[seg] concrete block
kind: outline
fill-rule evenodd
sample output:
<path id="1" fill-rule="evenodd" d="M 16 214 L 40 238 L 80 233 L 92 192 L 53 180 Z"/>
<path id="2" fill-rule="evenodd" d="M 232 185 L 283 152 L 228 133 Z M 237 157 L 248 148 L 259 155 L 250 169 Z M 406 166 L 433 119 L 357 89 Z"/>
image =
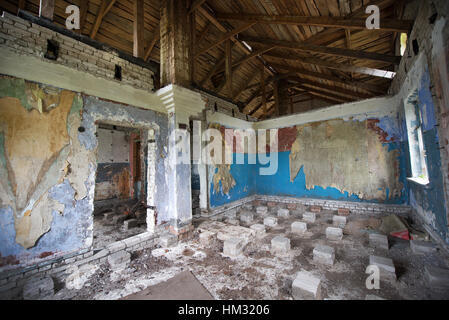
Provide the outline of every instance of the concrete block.
<path id="1" fill-rule="evenodd" d="M 310 209 L 311 212 L 318 213 L 322 211 L 322 207 L 320 206 L 311 206 Z"/>
<path id="2" fill-rule="evenodd" d="M 103 215 L 103 219 L 107 221 L 112 221 L 112 219 L 115 214 L 115 212 L 109 211 L 107 213 L 106 211 Z"/>
<path id="3" fill-rule="evenodd" d="M 217 234 L 213 232 L 209 231 L 204 231 L 199 234 L 199 238 L 200 242 L 204 245 L 207 245 L 211 243 L 217 238 Z"/>
<path id="4" fill-rule="evenodd" d="M 340 228 L 344 228 L 346 224 L 347 220 L 346 217 L 343 216 L 333 215 L 332 221 L 333 219 L 333 225 L 336 227 Z"/>
<path id="5" fill-rule="evenodd" d="M 268 213 L 268 207 L 264 206 L 260 206 L 256 208 L 256 213 L 259 214 L 264 215 Z"/>
<path id="6" fill-rule="evenodd" d="M 240 221 L 236 219 L 228 219 L 225 221 L 228 225 L 229 224 L 233 225 L 238 226 L 240 225 Z"/>
<path id="7" fill-rule="evenodd" d="M 134 228 L 138 226 L 138 220 L 136 219 L 129 219 L 124 221 L 124 226 L 125 230 L 128 230 Z"/>
<path id="8" fill-rule="evenodd" d="M 254 224 L 250 226 L 250 229 L 254 230 L 256 232 L 256 236 L 262 236 L 266 233 L 265 229 L 265 225 L 261 224 Z"/>
<path id="9" fill-rule="evenodd" d="M 117 252 L 112 254 L 108 256 L 107 260 L 109 264 L 112 269 L 122 269 L 126 267 L 126 266 L 130 261 L 131 257 L 130 253 L 129 253 L 125 251 L 119 251 Z"/>
<path id="10" fill-rule="evenodd" d="M 386 276 L 390 277 L 390 276 L 396 279 L 395 267 L 392 259 L 378 256 L 370 255 L 369 260 L 369 264 L 371 265 L 375 265 L 379 267 L 381 274 L 381 278 L 382 280 L 382 276 Z"/>
<path id="11" fill-rule="evenodd" d="M 369 242 L 371 247 L 384 249 L 387 250 L 389 249 L 388 237 L 386 235 L 375 233 L 370 233 L 369 236 Z"/>
<path id="12" fill-rule="evenodd" d="M 271 208 L 275 207 L 277 204 L 277 203 L 273 201 L 269 201 L 268 203 L 267 201 L 267 206 Z"/>
<path id="13" fill-rule="evenodd" d="M 225 218 L 234 219 L 238 218 L 237 217 L 237 211 L 235 210 L 230 210 L 224 213 Z"/>
<path id="14" fill-rule="evenodd" d="M 298 206 L 294 203 L 291 203 L 287 204 L 287 209 L 290 210 L 295 210 L 297 207 Z"/>
<path id="15" fill-rule="evenodd" d="M 423 254 L 435 252 L 437 251 L 437 246 L 433 243 L 429 241 L 413 240 L 411 240 L 410 243 L 410 247 L 413 252 L 417 254 Z"/>
<path id="16" fill-rule="evenodd" d="M 316 219 L 316 214 L 313 212 L 311 212 L 307 211 L 303 213 L 303 220 L 310 223 L 314 223 Z"/>
<path id="17" fill-rule="evenodd" d="M 297 234 L 304 234 L 307 230 L 307 225 L 305 222 L 301 222 L 297 221 L 298 222 L 293 222 L 291 225 L 291 232 Z"/>
<path id="18" fill-rule="evenodd" d="M 342 240 L 343 235 L 343 231 L 341 228 L 329 227 L 327 228 L 326 229 L 326 238 L 329 240 L 334 241 L 338 241 Z"/>
<path id="19" fill-rule="evenodd" d="M 250 223 L 252 222 L 254 218 L 252 213 L 248 211 L 246 211 L 240 214 L 240 221 L 244 223 Z"/>
<path id="20" fill-rule="evenodd" d="M 319 245 L 314 248 L 313 253 L 313 260 L 316 262 L 328 265 L 332 265 L 334 264 L 335 256 L 335 252 L 333 247 L 323 245 Z"/>
<path id="21" fill-rule="evenodd" d="M 160 236 L 159 241 L 159 245 L 162 247 L 171 247 L 175 245 L 176 245 L 178 240 L 176 235 L 172 234 L 164 234 Z"/>
<path id="22" fill-rule="evenodd" d="M 287 238 L 282 236 L 278 235 L 271 240 L 271 253 L 276 255 L 277 254 L 284 254 L 288 253 L 291 247 L 290 243 L 290 239 Z"/>
<path id="23" fill-rule="evenodd" d="M 321 280 L 315 277 L 308 272 L 304 271 L 300 271 L 297 275 L 292 285 L 292 294 L 295 300 L 322 300 L 321 291 Z"/>
<path id="24" fill-rule="evenodd" d="M 264 225 L 271 227 L 277 226 L 277 218 L 273 217 L 267 217 L 265 218 L 264 219 Z"/>
<path id="25" fill-rule="evenodd" d="M 25 283 L 23 287 L 23 300 L 33 300 L 48 299 L 54 295 L 54 284 L 53 279 L 49 276 L 47 276 L 42 278 L 40 277 L 28 279 Z"/>
<path id="26" fill-rule="evenodd" d="M 288 218 L 290 214 L 288 209 L 286 209 L 280 208 L 282 209 L 278 209 L 277 213 L 278 217 L 287 218 Z"/>
<path id="27" fill-rule="evenodd" d="M 449 289 L 449 269 L 445 269 L 433 266 L 425 266 L 425 275 L 427 280 L 429 284 L 432 288 L 445 289 Z"/>
<path id="28" fill-rule="evenodd" d="M 223 255 L 226 256 L 231 257 L 235 257 L 239 255 L 243 252 L 244 247 L 246 246 L 246 242 L 244 239 L 238 238 L 231 238 L 224 241 L 223 251 Z"/>

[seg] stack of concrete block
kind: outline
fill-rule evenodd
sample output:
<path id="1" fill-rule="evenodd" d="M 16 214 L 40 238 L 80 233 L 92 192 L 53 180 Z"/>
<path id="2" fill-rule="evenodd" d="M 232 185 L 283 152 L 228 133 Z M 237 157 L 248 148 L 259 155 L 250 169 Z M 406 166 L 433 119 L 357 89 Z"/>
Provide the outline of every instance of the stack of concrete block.
<path id="1" fill-rule="evenodd" d="M 251 226 L 250 225 L 250 229 L 254 230 L 256 232 L 256 236 L 259 237 L 265 235 L 266 232 L 265 227 L 263 224 L 255 224 Z"/>
<path id="2" fill-rule="evenodd" d="M 287 209 L 282 208 L 278 209 L 277 213 L 278 217 L 287 218 L 289 217 L 289 210 Z"/>
<path id="3" fill-rule="evenodd" d="M 333 225 L 336 227 L 340 228 L 344 228 L 346 225 L 347 220 L 346 217 L 343 216 L 333 215 Z"/>
<path id="4" fill-rule="evenodd" d="M 292 294 L 295 300 L 322 300 L 321 291 L 321 281 L 319 278 L 315 277 L 308 272 L 304 271 L 300 271 L 297 275 L 292 285 Z"/>
<path id="5" fill-rule="evenodd" d="M 23 290 L 23 300 L 43 300 L 52 298 L 54 295 L 54 284 L 53 279 L 49 276 L 47 276 L 42 278 L 40 277 L 28 279 L 24 285 Z"/>
<path id="6" fill-rule="evenodd" d="M 313 253 L 313 260 L 318 263 L 326 264 L 327 265 L 332 265 L 334 264 L 335 256 L 335 252 L 333 247 L 323 245 L 319 245 L 314 248 Z"/>
<path id="7" fill-rule="evenodd" d="M 370 233 L 369 236 L 369 242 L 371 247 L 375 248 L 379 248 L 387 250 L 389 249 L 388 237 L 385 235 L 377 233 Z"/>
<path id="8" fill-rule="evenodd" d="M 301 222 L 297 221 L 291 224 L 291 232 L 295 234 L 304 234 L 307 230 L 307 225 L 305 222 Z"/>
<path id="9" fill-rule="evenodd" d="M 264 206 L 260 206 L 256 208 L 256 213 L 262 216 L 263 216 L 267 215 L 268 211 L 268 207 Z"/>
<path id="10" fill-rule="evenodd" d="M 124 221 L 124 228 L 125 230 L 129 230 L 138 226 L 138 220 L 136 219 L 129 219 Z"/>
<path id="11" fill-rule="evenodd" d="M 225 256 L 232 257 L 236 257 L 242 254 L 243 250 L 247 243 L 244 239 L 238 238 L 230 238 L 224 241 L 223 251 L 223 255 Z"/>
<path id="12" fill-rule="evenodd" d="M 277 226 L 277 218 L 273 217 L 267 217 L 265 218 L 264 219 L 264 225 L 265 225 L 269 227 L 273 227 Z"/>
<path id="13" fill-rule="evenodd" d="M 410 240 L 410 247 L 413 252 L 417 254 L 423 254 L 432 253 L 437 251 L 437 246 L 433 243 L 429 241 L 414 240 Z"/>
<path id="14" fill-rule="evenodd" d="M 130 261 L 131 257 L 130 253 L 129 253 L 125 251 L 118 251 L 108 256 L 107 260 L 112 270 L 120 270 L 126 268 Z"/>
<path id="15" fill-rule="evenodd" d="M 341 228 L 329 227 L 327 228 L 326 229 L 326 238 L 329 240 L 334 241 L 338 241 L 342 240 L 343 235 L 343 231 Z"/>
<path id="16" fill-rule="evenodd" d="M 240 221 L 246 224 L 248 224 L 252 222 L 254 220 L 253 213 L 248 211 L 247 211 L 240 213 Z"/>
<path id="17" fill-rule="evenodd" d="M 372 265 L 379 267 L 380 275 L 381 279 L 383 277 L 387 279 L 392 279 L 396 280 L 396 276 L 395 267 L 392 259 L 378 256 L 370 255 L 369 260 L 369 264 Z"/>
<path id="18" fill-rule="evenodd" d="M 282 255 L 287 254 L 290 250 L 291 246 L 290 243 L 290 239 L 287 238 L 282 236 L 278 235 L 271 240 L 271 253 L 275 255 Z"/>
<path id="19" fill-rule="evenodd" d="M 304 212 L 303 216 L 303 220 L 310 223 L 314 223 L 316 219 L 316 214 L 313 212 L 307 211 L 305 212 Z"/>
<path id="20" fill-rule="evenodd" d="M 166 234 L 161 235 L 159 239 L 159 245 L 164 248 L 169 247 L 175 246 L 177 243 L 178 239 L 176 235 L 170 233 L 166 233 Z"/>
<path id="21" fill-rule="evenodd" d="M 445 269 L 433 266 L 425 266 L 425 276 L 431 288 L 444 289 L 449 289 L 449 269 Z"/>

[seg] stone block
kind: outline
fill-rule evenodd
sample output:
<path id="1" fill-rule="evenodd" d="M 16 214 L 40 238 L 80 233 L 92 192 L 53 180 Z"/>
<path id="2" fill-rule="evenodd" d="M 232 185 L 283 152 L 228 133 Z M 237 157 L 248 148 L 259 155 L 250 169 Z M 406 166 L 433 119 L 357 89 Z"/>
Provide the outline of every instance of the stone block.
<path id="1" fill-rule="evenodd" d="M 264 206 L 260 206 L 256 208 L 256 213 L 259 214 L 264 215 L 268 213 L 268 207 Z"/>
<path id="2" fill-rule="evenodd" d="M 232 219 L 236 219 L 237 217 L 237 211 L 235 210 L 230 210 L 226 212 L 225 211 L 224 216 L 227 218 Z"/>
<path id="3" fill-rule="evenodd" d="M 344 228 L 346 224 L 347 220 L 346 217 L 337 215 L 333 215 L 332 221 L 333 219 L 333 225 L 336 227 L 340 228 Z"/>
<path id="4" fill-rule="evenodd" d="M 240 213 L 240 221 L 247 224 L 252 222 L 254 218 L 253 215 L 253 213 L 248 211 L 247 211 Z"/>
<path id="5" fill-rule="evenodd" d="M 350 210 L 346 208 L 339 208 L 338 211 L 338 215 L 343 216 L 349 216 L 350 212 Z"/>
<path id="6" fill-rule="evenodd" d="M 333 227 L 329 227 L 327 228 L 326 229 L 326 238 L 329 240 L 334 241 L 338 241 L 342 240 L 343 234 L 343 230 L 340 228 Z"/>
<path id="7" fill-rule="evenodd" d="M 159 241 L 159 245 L 162 247 L 171 247 L 176 245 L 178 240 L 176 235 L 172 234 L 164 234 L 160 236 Z"/>
<path id="8" fill-rule="evenodd" d="M 291 246 L 290 243 L 290 239 L 287 238 L 282 236 L 278 235 L 271 240 L 271 253 L 276 255 L 279 254 L 287 254 L 290 250 Z"/>
<path id="9" fill-rule="evenodd" d="M 290 210 L 295 210 L 297 207 L 298 206 L 294 203 L 291 203 L 287 204 L 287 209 Z"/>
<path id="10" fill-rule="evenodd" d="M 375 233 L 370 233 L 369 236 L 369 242 L 371 247 L 375 248 L 379 248 L 387 250 L 389 249 L 388 237 L 386 235 Z"/>
<path id="11" fill-rule="evenodd" d="M 204 245 L 208 245 L 213 242 L 217 238 L 217 234 L 213 232 L 209 231 L 204 231 L 199 234 L 199 238 L 200 242 Z"/>
<path id="12" fill-rule="evenodd" d="M 274 207 L 278 204 L 277 203 L 273 201 L 269 201 L 268 203 L 267 201 L 267 207 L 273 208 Z"/>
<path id="13" fill-rule="evenodd" d="M 131 257 L 130 253 L 129 253 L 125 251 L 118 251 L 108 256 L 107 260 L 109 264 L 112 269 L 121 269 L 125 268 L 130 261 Z"/>
<path id="14" fill-rule="evenodd" d="M 370 265 L 375 265 L 379 267 L 381 278 L 382 280 L 382 276 L 392 277 L 392 278 L 396 279 L 395 267 L 392 259 L 378 256 L 370 255 L 369 260 Z"/>
<path id="15" fill-rule="evenodd" d="M 288 218 L 290 214 L 288 209 L 287 209 L 282 208 L 278 209 L 277 213 L 278 217 L 287 218 Z"/>
<path id="16" fill-rule="evenodd" d="M 124 221 L 124 226 L 125 230 L 128 230 L 134 228 L 138 226 L 138 220 L 136 219 L 129 219 Z"/>
<path id="17" fill-rule="evenodd" d="M 271 227 L 277 226 L 277 218 L 273 217 L 267 217 L 265 218 L 264 219 L 264 225 Z"/>
<path id="18" fill-rule="evenodd" d="M 328 265 L 332 265 L 334 264 L 335 256 L 335 252 L 333 247 L 323 245 L 319 245 L 314 248 L 313 253 L 313 260 L 316 262 Z"/>
<path id="19" fill-rule="evenodd" d="M 310 211 L 316 213 L 320 213 L 322 211 L 322 207 L 320 206 L 311 206 L 310 209 Z"/>
<path id="20" fill-rule="evenodd" d="M 43 277 L 30 278 L 24 283 L 23 290 L 23 300 L 38 300 L 51 298 L 54 294 L 54 284 L 53 279 L 49 276 Z"/>
<path id="21" fill-rule="evenodd" d="M 316 214 L 313 212 L 311 212 L 307 211 L 303 213 L 303 220 L 310 223 L 314 223 L 316 219 Z"/>
<path id="22" fill-rule="evenodd" d="M 449 289 L 449 269 L 445 269 L 433 266 L 425 266 L 425 276 L 431 288 L 444 289 Z"/>
<path id="23" fill-rule="evenodd" d="M 297 221 L 298 222 L 293 222 L 291 225 L 291 232 L 297 234 L 304 234 L 307 230 L 307 225 L 305 222 L 301 222 Z"/>
<path id="24" fill-rule="evenodd" d="M 321 291 L 321 281 L 319 278 L 315 277 L 308 272 L 304 271 L 300 271 L 297 275 L 292 285 L 292 294 L 295 300 L 322 300 Z"/>
<path id="25" fill-rule="evenodd" d="M 233 225 L 238 226 L 240 225 L 240 221 L 236 219 L 228 219 L 227 218 L 226 223 L 229 224 Z"/>
<path id="26" fill-rule="evenodd" d="M 437 251 L 437 246 L 433 243 L 429 241 L 415 240 L 411 240 L 410 243 L 410 247 L 413 252 L 417 254 L 425 254 L 435 252 Z"/>
<path id="27" fill-rule="evenodd" d="M 265 229 L 265 225 L 261 224 L 254 224 L 250 226 L 250 229 L 254 230 L 256 232 L 256 236 L 262 236 L 266 233 Z"/>
<path id="28" fill-rule="evenodd" d="M 246 244 L 246 240 L 239 238 L 231 238 L 224 241 L 223 251 L 223 255 L 225 256 L 232 257 L 236 257 L 240 255 L 243 251 L 244 248 Z"/>

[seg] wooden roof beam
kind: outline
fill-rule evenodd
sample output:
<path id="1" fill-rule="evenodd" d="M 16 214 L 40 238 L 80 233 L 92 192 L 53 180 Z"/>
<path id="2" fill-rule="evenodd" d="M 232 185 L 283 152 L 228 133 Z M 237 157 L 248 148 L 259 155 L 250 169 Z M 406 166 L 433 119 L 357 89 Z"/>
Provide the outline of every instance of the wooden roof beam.
<path id="1" fill-rule="evenodd" d="M 110 10 L 114 4 L 115 4 L 116 0 L 102 0 L 101 5 L 98 12 L 90 34 L 90 38 L 94 39 L 97 33 L 102 21 L 104 17 Z"/>
<path id="2" fill-rule="evenodd" d="M 276 46 L 281 48 L 285 48 L 298 50 L 308 52 L 318 53 L 335 56 L 365 60 L 395 64 L 400 64 L 401 56 L 395 56 L 370 52 L 339 48 L 334 47 L 320 46 L 305 43 L 301 43 L 288 41 L 265 38 L 261 38 L 248 36 L 242 36 L 238 38 L 243 41 L 259 43 L 263 45 Z"/>
<path id="3" fill-rule="evenodd" d="M 191 5 L 188 11 L 188 14 L 190 14 L 199 8 L 206 0 L 195 0 Z"/>
<path id="4" fill-rule="evenodd" d="M 299 16 L 277 15 L 272 16 L 260 14 L 234 13 L 216 13 L 216 18 L 219 20 L 224 20 L 252 22 L 260 24 L 272 24 L 295 25 L 301 25 L 321 27 L 332 28 L 341 28 L 349 30 L 366 30 L 366 19 L 360 18 L 345 19 L 337 17 L 317 16 Z M 380 26 L 380 29 L 373 29 L 373 30 L 385 32 L 409 32 L 413 26 L 413 20 L 382 19 Z"/>

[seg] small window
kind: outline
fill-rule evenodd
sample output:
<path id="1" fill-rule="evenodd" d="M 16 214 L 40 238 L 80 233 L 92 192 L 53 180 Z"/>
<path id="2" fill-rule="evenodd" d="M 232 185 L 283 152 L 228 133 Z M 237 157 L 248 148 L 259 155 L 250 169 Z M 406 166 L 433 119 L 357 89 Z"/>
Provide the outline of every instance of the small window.
<path id="1" fill-rule="evenodd" d="M 423 140 L 422 125 L 422 115 L 420 109 L 420 103 L 416 92 L 410 96 L 405 103 L 405 113 L 407 130 L 412 174 L 411 180 L 412 180 L 421 184 L 428 184 L 429 182 L 426 160 L 426 154 Z"/>
<path id="2" fill-rule="evenodd" d="M 402 57 L 405 53 L 405 52 L 407 45 L 407 33 L 401 33 L 400 40 L 400 53 Z"/>

